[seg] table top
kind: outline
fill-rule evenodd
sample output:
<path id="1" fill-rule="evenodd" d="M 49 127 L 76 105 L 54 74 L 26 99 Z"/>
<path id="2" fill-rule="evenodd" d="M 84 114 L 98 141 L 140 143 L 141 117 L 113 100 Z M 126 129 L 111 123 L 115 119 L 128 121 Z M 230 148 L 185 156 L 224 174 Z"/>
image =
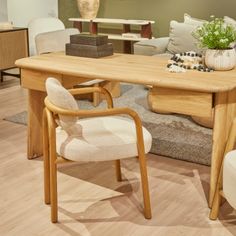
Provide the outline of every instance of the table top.
<path id="1" fill-rule="evenodd" d="M 7 32 L 18 31 L 23 30 L 27 30 L 27 28 L 19 27 L 15 27 L 11 28 L 7 28 L 3 29 L 5 28 L 0 28 L 0 33 L 3 32 L 3 33 Z"/>
<path id="2" fill-rule="evenodd" d="M 58 74 L 75 76 L 88 79 L 100 79 L 138 84 L 151 85 L 167 88 L 183 89 L 195 91 L 208 92 L 219 92 L 228 91 L 236 88 L 236 69 L 228 71 L 201 72 L 193 70 L 189 70 L 185 73 L 172 73 L 166 70 L 167 58 L 154 57 L 128 54 L 114 54 L 114 55 L 97 59 L 71 56 L 66 56 L 63 51 L 57 53 L 43 54 L 41 55 L 17 60 L 15 64 L 19 67 L 25 69 L 29 69 L 41 71 L 45 71 Z"/>
<path id="3" fill-rule="evenodd" d="M 87 19 L 81 18 L 69 18 L 69 21 L 87 22 L 92 22 L 90 21 L 97 23 L 103 23 L 120 24 L 137 25 L 146 25 L 150 23 L 153 24 L 155 23 L 155 21 L 145 20 L 140 20 L 124 19 L 118 19 L 102 18 Z"/>

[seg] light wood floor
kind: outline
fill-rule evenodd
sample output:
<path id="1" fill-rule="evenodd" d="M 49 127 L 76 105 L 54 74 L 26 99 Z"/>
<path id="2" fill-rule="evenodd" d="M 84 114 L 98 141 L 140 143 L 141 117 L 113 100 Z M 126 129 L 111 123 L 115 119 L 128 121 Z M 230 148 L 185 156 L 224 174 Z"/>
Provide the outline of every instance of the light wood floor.
<path id="1" fill-rule="evenodd" d="M 150 154 L 148 158 L 148 167 L 153 215 L 153 220 L 145 220 L 142 214 L 139 168 L 136 158 L 129 159 L 122 162 L 122 169 L 125 180 L 120 183 L 116 182 L 113 162 L 86 164 L 69 164 L 59 168 L 58 176 L 59 188 L 59 224 L 50 224 L 50 208 L 43 203 L 43 170 L 41 158 L 30 161 L 26 159 L 26 126 L 15 124 L 2 120 L 5 117 L 26 110 L 26 91 L 15 85 L 17 81 L 13 78 L 0 85 L 0 166 L 0 236 L 61 236 L 68 235 L 75 236 L 79 235 L 86 236 L 152 236 L 225 236 L 236 235 L 236 214 L 226 202 L 221 209 L 220 220 L 213 222 L 208 219 L 209 210 L 207 206 L 207 195 L 209 184 L 209 167 L 175 160 Z"/>

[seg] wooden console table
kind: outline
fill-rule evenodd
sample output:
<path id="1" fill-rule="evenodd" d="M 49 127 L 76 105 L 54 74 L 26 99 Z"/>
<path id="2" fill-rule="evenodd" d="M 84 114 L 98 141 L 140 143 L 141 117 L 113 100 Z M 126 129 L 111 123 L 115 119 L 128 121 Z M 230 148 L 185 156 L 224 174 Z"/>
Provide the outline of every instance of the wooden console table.
<path id="1" fill-rule="evenodd" d="M 21 58 L 28 57 L 29 53 L 28 42 L 28 32 L 27 28 L 12 28 L 14 29 L 1 30 L 0 28 L 0 75 L 1 81 L 3 80 L 3 76 L 6 75 L 11 75 L 19 77 L 19 75 L 15 74 L 11 74 L 4 71 L 5 70 L 10 69 L 16 67 L 15 62 L 16 60 Z"/>
<path id="2" fill-rule="evenodd" d="M 209 204 L 211 207 L 221 164 L 223 159 L 225 146 L 232 122 L 236 115 L 236 69 L 225 72 L 223 71 L 207 73 L 189 70 L 185 73 L 171 73 L 166 70 L 167 60 L 163 58 L 136 55 L 122 54 L 115 54 L 111 56 L 97 59 L 67 56 L 62 53 L 53 53 L 21 59 L 16 61 L 16 65 L 21 68 L 21 72 L 22 86 L 29 90 L 28 97 L 28 158 L 32 158 L 37 156 L 42 155 L 42 116 L 44 105 L 44 99 L 46 95 L 45 88 L 45 81 L 48 77 L 52 76 L 60 80 L 65 87 L 69 88 L 76 84 L 95 79 L 124 82 L 147 85 L 151 85 L 155 88 L 162 89 L 161 94 L 152 93 L 153 99 L 164 99 L 168 104 L 168 110 L 183 113 L 190 115 L 196 115 L 205 117 L 210 115 L 213 107 L 214 109 L 213 145 L 212 149 L 211 170 Z"/>
<path id="3" fill-rule="evenodd" d="M 143 20 L 131 20 L 119 19 L 99 18 L 92 19 L 76 18 L 69 18 L 69 21 L 72 21 L 75 28 L 78 28 L 81 33 L 83 30 L 83 23 L 89 23 L 89 32 L 95 34 L 99 33 L 98 32 L 98 24 L 101 23 L 115 24 L 119 24 L 123 25 L 123 33 L 127 33 L 131 32 L 131 25 L 141 26 L 140 35 L 140 37 L 125 37 L 121 35 L 123 34 L 107 34 L 109 39 L 116 40 L 120 40 L 124 41 L 124 52 L 130 54 L 131 52 L 131 42 L 134 41 L 141 41 L 149 39 L 153 38 L 152 37 L 152 32 L 151 25 L 155 23 L 155 21 Z"/>

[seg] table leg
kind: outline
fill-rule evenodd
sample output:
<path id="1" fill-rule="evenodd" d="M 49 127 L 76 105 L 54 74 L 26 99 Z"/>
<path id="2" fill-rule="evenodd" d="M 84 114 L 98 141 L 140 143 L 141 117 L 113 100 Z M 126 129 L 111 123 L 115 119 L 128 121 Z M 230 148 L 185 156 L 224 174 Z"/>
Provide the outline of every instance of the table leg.
<path id="1" fill-rule="evenodd" d="M 92 34 L 97 34 L 98 32 L 98 24 L 95 22 L 93 22 L 92 19 L 89 25 L 89 32 Z"/>
<path id="2" fill-rule="evenodd" d="M 214 105 L 215 109 L 214 114 L 213 140 L 211 167 L 210 189 L 209 194 L 209 207 L 212 207 L 213 198 L 216 190 L 217 181 L 218 179 L 222 162 L 223 161 L 225 148 L 229 133 L 232 122 L 236 114 L 236 90 L 231 90 L 233 91 L 217 93 L 215 96 L 215 100 Z"/>
<path id="3" fill-rule="evenodd" d="M 148 25 L 142 25 L 141 28 L 141 37 L 147 38 L 151 39 L 152 38 L 152 34 L 151 23 L 146 24 Z"/>
<path id="4" fill-rule="evenodd" d="M 0 71 L 0 81 L 3 82 L 3 74 L 1 70 Z"/>
<path id="5" fill-rule="evenodd" d="M 73 23 L 73 27 L 78 29 L 80 32 L 81 34 L 83 30 L 83 27 L 82 22 L 78 22 L 76 21 L 74 22 Z"/>
<path id="6" fill-rule="evenodd" d="M 123 45 L 124 45 L 123 47 L 124 53 L 131 54 L 132 50 L 131 49 L 132 46 L 131 41 L 124 40 Z M 131 32 L 130 25 L 124 24 L 123 27 L 123 31 L 124 33 L 128 33 Z"/>
<path id="7" fill-rule="evenodd" d="M 42 121 L 44 105 L 44 98 L 46 97 L 46 93 L 44 92 L 33 90 L 28 90 L 28 141 L 27 139 L 28 145 L 28 154 L 27 152 L 28 159 L 32 159 L 42 155 L 43 154 L 42 127 Z"/>

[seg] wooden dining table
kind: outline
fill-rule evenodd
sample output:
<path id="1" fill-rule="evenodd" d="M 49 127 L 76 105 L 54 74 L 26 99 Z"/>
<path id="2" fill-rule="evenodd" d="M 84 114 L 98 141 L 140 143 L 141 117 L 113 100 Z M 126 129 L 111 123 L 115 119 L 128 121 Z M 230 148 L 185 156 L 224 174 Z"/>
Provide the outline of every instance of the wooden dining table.
<path id="1" fill-rule="evenodd" d="M 203 117 L 207 117 L 211 116 L 213 111 L 214 118 L 210 181 L 209 194 L 209 206 L 211 207 L 218 177 L 231 124 L 236 114 L 236 70 L 226 71 L 202 72 L 188 69 L 186 73 L 171 73 L 166 69 L 167 59 L 163 58 L 136 55 L 118 54 L 98 59 L 67 56 L 62 52 L 58 52 L 25 58 L 17 60 L 16 64 L 21 70 L 21 87 L 28 89 L 28 158 L 30 159 L 42 155 L 42 117 L 44 105 L 44 99 L 46 95 L 45 88 L 45 80 L 49 77 L 55 77 L 60 81 L 64 87 L 69 88 L 77 84 L 96 79 L 146 85 L 152 85 L 152 101 L 164 104 L 162 107 L 172 112 Z"/>

